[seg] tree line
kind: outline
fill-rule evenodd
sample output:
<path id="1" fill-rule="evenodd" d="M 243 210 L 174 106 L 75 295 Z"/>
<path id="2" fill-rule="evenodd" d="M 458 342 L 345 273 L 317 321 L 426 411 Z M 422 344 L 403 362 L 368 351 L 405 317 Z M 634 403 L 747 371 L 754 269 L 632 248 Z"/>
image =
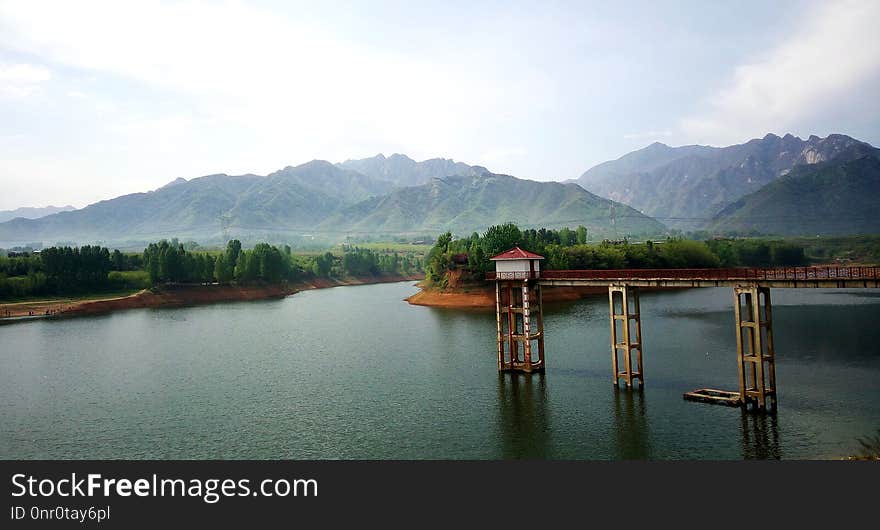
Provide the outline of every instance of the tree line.
<path id="1" fill-rule="evenodd" d="M 14 257 L 0 258 L 0 297 L 6 298 L 26 296 L 36 294 L 61 294 L 83 289 L 95 289 L 104 287 L 107 283 L 108 275 L 112 268 L 110 251 L 103 247 L 86 245 L 82 247 L 53 247 L 45 249 L 38 254 L 30 254 Z"/>
<path id="2" fill-rule="evenodd" d="M 448 232 L 440 236 L 426 258 L 425 272 L 428 282 L 440 286 L 445 286 L 446 272 L 454 266 L 455 257 L 464 253 L 467 257 L 467 269 L 475 280 L 481 278 L 486 272 L 494 270 L 491 257 L 517 245 L 524 249 L 545 256 L 542 268 L 562 270 L 637 268 L 691 268 L 795 266 L 807 264 L 803 246 L 783 241 L 732 240 L 701 241 L 672 238 L 659 242 L 631 243 L 627 241 L 607 241 L 597 244 L 587 244 L 588 230 L 582 226 L 575 229 L 536 229 L 521 230 L 513 223 L 492 226 L 483 234 L 474 233 L 470 236 L 456 239 Z"/>
<path id="3" fill-rule="evenodd" d="M 312 257 L 310 261 L 310 268 L 315 277 L 324 278 L 364 277 L 412 275 L 420 273 L 422 269 L 422 261 L 416 256 L 394 252 L 383 252 L 346 245 L 343 249 L 343 253 L 341 257 L 328 252 Z"/>
<path id="4" fill-rule="evenodd" d="M 335 278 L 414 274 L 421 270 L 422 262 L 418 257 L 347 246 L 339 256 L 329 252 L 316 255 L 294 255 L 289 245 L 278 246 L 258 242 L 252 249 L 244 249 L 239 240 L 230 240 L 222 251 L 191 250 L 176 240 L 163 240 L 148 245 L 142 253 L 126 253 L 97 246 L 69 247 L 52 247 L 39 252 L 13 257 L 0 257 L 0 299 L 18 298 L 41 295 L 70 294 L 92 291 L 144 288 L 166 283 L 187 284 L 274 284 L 298 281 L 312 277 Z"/>

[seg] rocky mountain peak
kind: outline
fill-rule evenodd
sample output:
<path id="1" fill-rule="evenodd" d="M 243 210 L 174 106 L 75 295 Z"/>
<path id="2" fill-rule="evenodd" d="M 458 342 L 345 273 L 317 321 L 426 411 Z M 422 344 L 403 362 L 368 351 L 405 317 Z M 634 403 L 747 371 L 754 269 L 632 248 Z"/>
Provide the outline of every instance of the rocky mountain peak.
<path id="1" fill-rule="evenodd" d="M 810 166 L 838 159 L 853 160 L 869 146 L 842 134 L 833 134 L 823 139 L 814 135 L 806 141 L 790 133 L 780 136 L 769 132 L 762 138 L 756 138 L 744 143 L 720 148 L 699 147 L 672 147 L 662 152 L 657 144 L 629 153 L 614 161 L 605 162 L 590 169 L 578 179 L 578 183 L 587 189 L 604 197 L 622 202 L 648 214 L 668 221 L 671 226 L 687 230 L 698 226 L 700 219 L 710 217 L 729 204 L 787 174 L 799 165 Z"/>

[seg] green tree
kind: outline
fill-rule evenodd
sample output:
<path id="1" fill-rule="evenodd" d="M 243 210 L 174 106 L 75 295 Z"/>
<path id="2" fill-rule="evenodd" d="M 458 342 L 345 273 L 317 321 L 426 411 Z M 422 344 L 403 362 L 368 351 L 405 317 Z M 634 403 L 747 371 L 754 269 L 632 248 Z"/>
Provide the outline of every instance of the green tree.
<path id="1" fill-rule="evenodd" d="M 151 283 L 156 285 L 160 280 L 160 267 L 159 262 L 158 247 L 155 243 L 151 243 L 144 252 L 143 260 Z"/>
<path id="2" fill-rule="evenodd" d="M 489 262 L 486 257 L 484 252 L 478 241 L 472 242 L 472 245 L 468 252 L 468 266 L 473 273 L 485 273 L 488 268 L 487 266 Z"/>
<path id="3" fill-rule="evenodd" d="M 234 265 L 238 263 L 239 256 L 241 252 L 242 246 L 240 241 L 236 239 L 228 241 L 226 251 L 226 258 L 227 262 Z"/>
<path id="4" fill-rule="evenodd" d="M 227 284 L 233 280 L 234 276 L 233 268 L 228 261 L 225 253 L 221 253 L 217 257 L 214 264 L 214 276 L 217 281 L 222 284 Z"/>
<path id="5" fill-rule="evenodd" d="M 283 259 L 280 251 L 275 247 L 265 243 L 258 243 L 249 254 L 248 268 L 250 279 L 258 279 L 272 283 L 276 283 L 282 278 L 283 270 Z"/>
<path id="6" fill-rule="evenodd" d="M 793 243 L 779 242 L 775 242 L 771 247 L 771 261 L 774 266 L 799 266 L 807 263 L 804 248 L 801 246 Z"/>
<path id="7" fill-rule="evenodd" d="M 738 264 L 753 267 L 766 267 L 771 265 L 772 261 L 770 246 L 767 242 L 754 240 L 739 241 L 735 248 L 736 250 Z"/>
<path id="8" fill-rule="evenodd" d="M 522 239 L 522 234 L 518 227 L 512 223 L 491 226 L 483 235 L 483 250 L 489 258 L 508 249 L 519 243 Z"/>
<path id="9" fill-rule="evenodd" d="M 720 260 L 709 248 L 705 243 L 696 241 L 688 240 L 671 239 L 660 245 L 659 253 L 663 260 L 663 266 L 670 268 L 715 268 L 720 266 Z"/>
<path id="10" fill-rule="evenodd" d="M 331 273 L 334 257 L 331 252 L 325 252 L 325 253 L 316 257 L 314 264 L 314 274 L 319 277 L 329 277 Z"/>
<path id="11" fill-rule="evenodd" d="M 118 249 L 114 249 L 111 260 L 112 262 L 112 269 L 118 271 L 123 271 L 126 267 L 126 262 L 125 257 Z"/>
<path id="12" fill-rule="evenodd" d="M 445 275 L 449 264 L 450 259 L 448 255 L 449 247 L 452 242 L 452 236 L 451 232 L 447 232 L 438 237 L 437 241 L 428 254 L 426 258 L 426 278 L 429 283 L 439 282 Z"/>
<path id="13" fill-rule="evenodd" d="M 570 246 L 576 244 L 576 233 L 566 227 L 564 227 L 559 230 L 559 240 L 561 245 L 566 246 Z"/>
<path id="14" fill-rule="evenodd" d="M 576 228 L 576 244 L 583 245 L 587 243 L 588 231 L 586 227 L 581 225 Z"/>
<path id="15" fill-rule="evenodd" d="M 245 282 L 249 280 L 248 276 L 248 272 L 247 253 L 244 251 L 239 251 L 237 254 L 237 261 L 235 262 L 234 273 L 234 279 L 241 282 Z"/>

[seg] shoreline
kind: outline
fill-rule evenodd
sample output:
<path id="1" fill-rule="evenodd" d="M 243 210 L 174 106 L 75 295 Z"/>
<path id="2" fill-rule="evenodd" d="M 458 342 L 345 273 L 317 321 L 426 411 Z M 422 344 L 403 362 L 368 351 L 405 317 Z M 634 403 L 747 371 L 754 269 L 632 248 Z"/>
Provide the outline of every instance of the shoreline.
<path id="1" fill-rule="evenodd" d="M 0 324 L 30 321 L 36 319 L 84 316 L 108 313 L 127 309 L 193 306 L 232 302 L 276 299 L 290 296 L 302 291 L 337 287 L 424 280 L 422 275 L 335 279 L 331 278 L 317 278 L 286 285 L 256 285 L 246 286 L 209 284 L 188 285 L 164 285 L 152 290 L 145 289 L 129 295 L 106 298 L 93 298 L 49 300 L 0 304 Z M 495 311 L 495 289 L 489 285 L 471 285 L 442 290 L 427 288 L 420 283 L 418 292 L 404 299 L 410 305 L 460 310 Z M 607 294 L 607 289 L 600 287 L 556 287 L 543 290 L 542 299 L 545 304 L 572 302 L 588 297 Z"/>
<path id="2" fill-rule="evenodd" d="M 405 299 L 409 304 L 413 305 L 454 309 L 466 309 L 478 311 L 495 311 L 495 294 L 494 287 L 486 286 L 478 286 L 445 290 L 428 289 L 419 284 L 421 291 Z M 572 302 L 588 297 L 608 293 L 607 288 L 599 287 L 555 287 L 542 290 L 542 299 L 545 304 Z"/>
<path id="3" fill-rule="evenodd" d="M 342 286 L 350 286 L 423 280 L 423 275 L 397 276 L 335 279 L 331 278 L 320 278 L 283 285 L 222 286 L 217 284 L 203 285 L 164 285 L 153 290 L 145 289 L 130 295 L 105 298 L 49 300 L 0 304 L 0 323 L 9 323 L 29 321 L 37 319 L 73 317 L 108 313 L 127 309 L 194 306 L 228 302 L 260 300 L 283 298 L 306 290 L 321 289 Z"/>
<path id="4" fill-rule="evenodd" d="M 452 309 L 483 311 L 495 311 L 495 295 L 494 286 L 472 285 L 439 290 L 426 287 L 419 283 L 420 291 L 403 300 L 412 305 Z M 573 302 L 586 298 L 600 295 L 607 296 L 608 291 L 607 287 L 551 287 L 542 289 L 542 299 L 545 304 L 553 304 Z M 644 287 L 641 292 L 668 291 L 674 291 L 689 288 L 687 287 Z"/>

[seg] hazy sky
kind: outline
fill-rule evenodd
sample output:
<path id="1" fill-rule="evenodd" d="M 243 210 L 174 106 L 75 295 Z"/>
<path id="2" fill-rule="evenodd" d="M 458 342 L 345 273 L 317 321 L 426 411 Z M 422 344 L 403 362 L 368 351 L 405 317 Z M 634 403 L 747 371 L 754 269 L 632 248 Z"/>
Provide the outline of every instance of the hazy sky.
<path id="1" fill-rule="evenodd" d="M 0 209 L 51 204 L 79 206 L 126 193 L 154 189 L 178 177 L 190 178 L 211 173 L 264 173 L 317 158 L 334 161 L 400 152 L 417 159 L 447 157 L 525 178 L 556 181 L 575 177 L 593 165 L 652 143 L 729 145 L 769 133 L 806 135 L 842 132 L 880 146 L 880 1 L 630 2 L 306 2 L 58 2 L 0 1 Z"/>

